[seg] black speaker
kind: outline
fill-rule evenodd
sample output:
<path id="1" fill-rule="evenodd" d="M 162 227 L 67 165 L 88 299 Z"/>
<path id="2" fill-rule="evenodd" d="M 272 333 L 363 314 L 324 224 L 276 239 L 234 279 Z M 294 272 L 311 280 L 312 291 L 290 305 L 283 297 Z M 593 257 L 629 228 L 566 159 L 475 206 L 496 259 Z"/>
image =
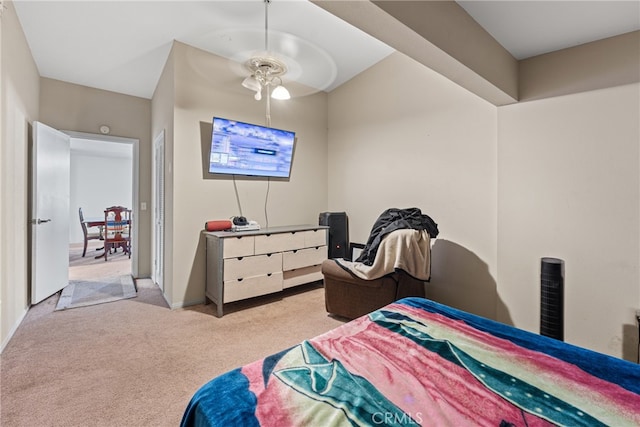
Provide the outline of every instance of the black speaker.
<path id="1" fill-rule="evenodd" d="M 324 212 L 319 214 L 319 225 L 329 226 L 328 235 L 328 258 L 349 258 L 348 254 L 349 246 L 348 223 L 348 219 L 345 212 Z"/>
<path id="2" fill-rule="evenodd" d="M 546 257 L 541 259 L 541 302 L 540 325 L 540 334 L 560 340 L 564 340 L 564 261 L 556 258 L 550 258 Z"/>

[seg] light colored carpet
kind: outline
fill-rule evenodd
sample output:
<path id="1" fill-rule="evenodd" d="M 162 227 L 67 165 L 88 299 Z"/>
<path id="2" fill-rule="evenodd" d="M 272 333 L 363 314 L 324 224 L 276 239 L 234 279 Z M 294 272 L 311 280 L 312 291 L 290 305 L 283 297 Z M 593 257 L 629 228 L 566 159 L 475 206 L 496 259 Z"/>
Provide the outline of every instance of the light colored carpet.
<path id="1" fill-rule="evenodd" d="M 71 281 L 62 291 L 55 309 L 56 311 L 105 303 L 136 297 L 136 288 L 132 276 L 128 274 L 101 278 L 93 280 L 83 280 Z"/>
<path id="2" fill-rule="evenodd" d="M 215 306 L 211 304 L 172 310 L 168 308 L 160 289 L 149 280 L 137 279 L 138 297 L 74 310 L 53 311 L 58 296 L 52 297 L 32 307 L 1 355 L 0 384 L 0 426 L 7 427 L 176 427 L 190 399 L 197 389 L 213 377 L 229 370 L 282 350 L 340 325 L 344 322 L 326 314 L 324 303 L 324 290 L 321 284 L 293 288 L 284 293 L 231 304 L 222 319 L 215 317 Z"/>
<path id="3" fill-rule="evenodd" d="M 174 427 L 178 425 L 191 396 L 208 380 L 229 370 L 282 350 L 338 326 L 345 321 L 327 315 L 324 305 L 324 290 L 321 283 L 292 288 L 283 293 L 230 304 L 222 318 L 215 317 L 215 304 L 199 305 L 171 311 L 159 287 L 148 279 L 136 279 L 138 297 L 74 310 L 54 311 L 58 298 L 56 294 L 31 308 L 0 356 L 0 425 L 4 427 L 122 427 Z M 99 252 L 92 248 L 83 259 L 81 253 L 71 260 L 70 279 L 80 280 L 131 272 L 129 257 L 119 254 L 106 261 L 92 258 Z"/>

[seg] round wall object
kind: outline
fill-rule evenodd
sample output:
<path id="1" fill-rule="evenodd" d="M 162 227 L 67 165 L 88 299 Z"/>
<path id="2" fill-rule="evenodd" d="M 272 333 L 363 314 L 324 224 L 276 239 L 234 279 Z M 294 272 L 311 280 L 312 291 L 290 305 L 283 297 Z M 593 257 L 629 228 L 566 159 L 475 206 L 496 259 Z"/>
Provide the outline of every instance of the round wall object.
<path id="1" fill-rule="evenodd" d="M 108 126 L 104 125 L 101 125 L 99 129 L 102 134 L 108 134 L 110 132 L 110 128 Z"/>

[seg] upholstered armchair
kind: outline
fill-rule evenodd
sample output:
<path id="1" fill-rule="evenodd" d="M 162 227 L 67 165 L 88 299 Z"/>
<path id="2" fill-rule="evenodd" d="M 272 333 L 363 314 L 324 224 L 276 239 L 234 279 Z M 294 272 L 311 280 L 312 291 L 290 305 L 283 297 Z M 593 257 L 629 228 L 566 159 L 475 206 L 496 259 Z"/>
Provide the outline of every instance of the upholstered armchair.
<path id="1" fill-rule="evenodd" d="M 399 270 L 372 280 L 366 280 L 356 276 L 344 268 L 333 259 L 329 259 L 322 262 L 321 271 L 324 276 L 325 304 L 327 312 L 348 319 L 354 319 L 384 306 L 401 298 L 411 296 L 425 297 L 425 281 L 413 278 L 406 272 Z"/>
<path id="2" fill-rule="evenodd" d="M 374 223 L 367 242 L 356 260 L 332 259 L 323 262 L 321 269 L 324 276 L 325 304 L 328 312 L 343 317 L 352 319 L 361 316 L 402 298 L 410 296 L 424 297 L 426 282 L 430 280 L 431 268 L 431 239 L 436 238 L 439 232 L 437 224 L 427 215 L 423 214 L 419 208 L 391 208 L 384 211 Z"/>

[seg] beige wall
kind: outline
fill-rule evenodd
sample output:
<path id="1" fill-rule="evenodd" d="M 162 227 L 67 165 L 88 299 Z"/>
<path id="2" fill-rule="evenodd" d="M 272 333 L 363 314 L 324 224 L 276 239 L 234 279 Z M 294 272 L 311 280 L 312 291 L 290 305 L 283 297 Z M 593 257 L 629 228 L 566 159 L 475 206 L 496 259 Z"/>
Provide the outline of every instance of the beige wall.
<path id="1" fill-rule="evenodd" d="M 160 77 L 152 99 L 152 140 L 164 133 L 164 215 L 163 231 L 164 235 L 162 274 L 165 282 L 173 276 L 173 229 L 173 171 L 174 111 L 175 100 L 174 89 L 174 49 L 172 49 Z M 170 281 L 169 286 L 163 282 L 163 291 L 165 298 L 168 302 L 173 301 L 173 288 Z M 159 261 L 155 259 L 156 238 L 154 229 L 152 230 L 152 264 Z M 151 208 L 155 209 L 156 204 L 155 177 L 152 176 L 153 195 Z"/>
<path id="2" fill-rule="evenodd" d="M 375 219 L 387 208 L 418 207 L 438 223 L 441 232 L 433 247 L 432 279 L 428 287 L 428 296 L 444 303 L 490 317 L 495 317 L 496 291 L 496 211 L 497 207 L 496 158 L 496 107 L 404 55 L 397 52 L 332 92 L 329 97 L 329 210 L 346 211 L 349 217 L 351 242 L 365 243 Z"/>
<path id="3" fill-rule="evenodd" d="M 535 332 L 539 331 L 540 287 L 540 257 L 548 256 L 560 257 L 566 261 L 565 338 L 570 342 L 629 360 L 636 359 L 634 310 L 640 306 L 640 175 L 639 84 L 634 84 L 500 107 L 493 106 L 401 54 L 394 54 L 329 94 L 329 210 L 349 213 L 351 242 L 365 242 L 375 218 L 387 207 L 419 207 L 439 224 L 441 232 L 433 247 L 432 280 L 427 286 L 429 298 Z"/>
<path id="4" fill-rule="evenodd" d="M 565 259 L 565 341 L 635 361 L 637 342 L 634 312 L 640 305 L 639 257 L 640 189 L 639 145 L 640 141 L 640 84 L 612 88 L 500 107 L 498 117 L 498 201 L 499 293 L 509 312 L 498 312 L 499 320 L 511 317 L 517 326 L 537 332 L 539 328 L 540 290 L 539 286 L 540 258 L 547 256 Z"/>
<path id="5" fill-rule="evenodd" d="M 59 81 L 42 77 L 40 85 L 40 121 L 57 129 L 98 134 L 100 125 L 107 124 L 111 129 L 109 136 L 127 137 L 138 140 L 138 164 L 139 176 L 134 178 L 134 186 L 137 178 L 138 194 L 137 226 L 138 232 L 137 246 L 134 250 L 137 261 L 132 266 L 135 277 L 149 277 L 151 272 L 151 209 L 151 158 L 152 154 L 151 141 L 151 104 L 150 100 Z M 148 208 L 144 211 L 140 210 L 140 203 L 146 203 Z"/>
<path id="6" fill-rule="evenodd" d="M 234 190 L 234 182 L 230 177 L 214 178 L 203 172 L 210 140 L 212 116 L 218 116 L 265 125 L 265 100 L 258 102 L 253 99 L 253 94 L 240 85 L 242 78 L 230 71 L 228 60 L 176 42 L 172 50 L 175 100 L 172 147 L 167 149 L 168 166 L 172 172 L 167 177 L 173 187 L 171 205 L 166 208 L 172 212 L 172 220 L 166 226 L 171 236 L 171 250 L 174 256 L 165 260 L 172 264 L 165 273 L 165 295 L 173 307 L 203 302 L 205 289 L 205 263 L 204 242 L 201 232 L 206 221 L 213 219 L 227 219 L 240 213 Z M 295 131 L 297 138 L 290 180 L 245 178 L 236 177 L 236 182 L 243 215 L 260 223 L 263 228 L 267 225 L 265 214 L 265 199 L 268 191 L 267 213 L 270 226 L 294 224 L 317 224 L 319 213 L 327 207 L 327 96 L 324 92 L 285 101 L 273 101 L 271 110 L 272 126 Z"/>
<path id="7" fill-rule="evenodd" d="M 519 61 L 519 100 L 524 101 L 554 97 L 640 82 L 640 31 L 632 32 L 537 56 Z"/>
<path id="8" fill-rule="evenodd" d="M 29 207 L 29 142 L 32 122 L 38 119 L 38 105 L 39 75 L 18 20 L 12 2 L 5 2 L 0 25 L 1 42 L 0 85 L 0 225 L 0 349 L 3 349 L 29 308 L 28 283 L 30 265 L 28 256 L 29 238 L 27 220 L 30 216 Z"/>

